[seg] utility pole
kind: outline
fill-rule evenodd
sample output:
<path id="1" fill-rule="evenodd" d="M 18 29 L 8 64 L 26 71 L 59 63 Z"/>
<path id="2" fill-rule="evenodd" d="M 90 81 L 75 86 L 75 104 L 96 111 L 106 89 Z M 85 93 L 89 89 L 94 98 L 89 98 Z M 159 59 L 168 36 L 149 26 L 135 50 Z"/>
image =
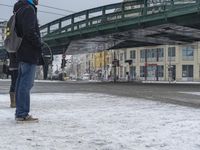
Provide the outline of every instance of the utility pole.
<path id="1" fill-rule="evenodd" d="M 168 72 L 169 76 L 169 83 L 171 83 L 172 79 L 172 69 L 171 60 L 172 52 L 172 48 L 169 49 L 168 47 L 168 51 L 171 52 L 169 54 L 171 55 L 167 57 L 169 57 L 169 64 L 168 68 L 169 74 Z"/>
<path id="2" fill-rule="evenodd" d="M 106 55 L 106 51 L 104 49 L 104 79 L 106 79 L 106 57 L 105 59 Z"/>
<path id="3" fill-rule="evenodd" d="M 67 54 L 63 53 L 62 58 L 61 69 L 62 67 L 62 75 L 61 80 L 64 80 L 64 75 L 65 77 L 64 71 L 65 65 L 66 67 L 66 62 L 65 57 L 66 59 L 66 55 Z"/>
<path id="4" fill-rule="evenodd" d="M 159 78 L 159 71 L 158 73 L 159 69 L 158 71 L 158 65 L 156 65 L 156 79 L 158 82 Z M 159 49 L 157 48 L 156 52 L 157 50 L 157 64 L 159 61 Z"/>
<path id="5" fill-rule="evenodd" d="M 114 59 L 113 63 L 114 71 L 114 83 L 118 82 L 117 81 L 116 70 L 117 65 L 117 61 L 115 51 L 114 52 Z"/>
<path id="6" fill-rule="evenodd" d="M 91 74 L 90 61 L 90 57 L 89 59 L 89 78 L 91 81 Z"/>

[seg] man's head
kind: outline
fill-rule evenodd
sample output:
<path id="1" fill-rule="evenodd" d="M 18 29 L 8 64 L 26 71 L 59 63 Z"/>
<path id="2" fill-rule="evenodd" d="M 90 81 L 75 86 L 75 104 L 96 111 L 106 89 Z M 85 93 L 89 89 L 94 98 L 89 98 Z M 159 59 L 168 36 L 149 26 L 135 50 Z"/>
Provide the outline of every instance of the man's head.
<path id="1" fill-rule="evenodd" d="M 38 1 L 40 0 L 27 0 L 30 4 L 37 5 L 38 5 Z"/>

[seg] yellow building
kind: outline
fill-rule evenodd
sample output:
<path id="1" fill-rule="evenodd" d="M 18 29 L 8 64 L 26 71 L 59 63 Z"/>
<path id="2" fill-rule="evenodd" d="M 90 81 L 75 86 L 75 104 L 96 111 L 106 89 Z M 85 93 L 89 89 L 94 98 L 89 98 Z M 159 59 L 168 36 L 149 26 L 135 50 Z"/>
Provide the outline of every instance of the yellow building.
<path id="1" fill-rule="evenodd" d="M 108 51 L 100 51 L 102 52 L 90 53 L 88 57 L 89 59 L 87 63 L 88 65 L 87 69 L 88 67 L 90 71 L 88 72 L 92 73 L 96 73 L 98 77 L 100 77 L 105 76 L 107 71 L 107 67 L 109 64 L 109 58 Z"/>
<path id="2" fill-rule="evenodd" d="M 95 70 L 96 71 L 104 69 L 108 63 L 107 61 L 107 57 L 108 53 L 107 51 L 101 51 L 103 52 L 98 52 L 90 54 L 93 56 L 89 58 L 92 58 L 91 62 L 93 62 L 93 66 Z"/>

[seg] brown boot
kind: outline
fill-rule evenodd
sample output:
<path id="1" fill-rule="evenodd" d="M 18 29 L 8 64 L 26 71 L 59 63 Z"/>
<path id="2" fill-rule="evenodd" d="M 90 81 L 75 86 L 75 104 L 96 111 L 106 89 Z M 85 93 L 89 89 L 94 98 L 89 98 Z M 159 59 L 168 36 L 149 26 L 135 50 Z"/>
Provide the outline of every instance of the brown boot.
<path id="1" fill-rule="evenodd" d="M 16 101 L 15 96 L 15 92 L 10 92 L 10 107 L 12 108 L 16 108 Z"/>

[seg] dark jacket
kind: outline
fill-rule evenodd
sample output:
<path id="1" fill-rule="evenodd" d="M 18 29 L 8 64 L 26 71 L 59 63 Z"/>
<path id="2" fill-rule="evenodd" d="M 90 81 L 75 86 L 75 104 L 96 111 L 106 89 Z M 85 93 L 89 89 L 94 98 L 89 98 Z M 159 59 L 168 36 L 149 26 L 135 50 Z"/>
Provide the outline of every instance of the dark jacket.
<path id="1" fill-rule="evenodd" d="M 22 37 L 22 42 L 17 52 L 17 55 L 19 62 L 24 62 L 32 64 L 37 64 L 38 61 L 40 56 L 41 56 L 41 40 L 38 22 L 37 17 L 37 9 L 34 5 L 30 5 L 27 1 L 28 0 L 20 0 L 15 4 L 14 8 L 14 12 L 17 12 L 16 19 L 16 31 L 19 37 Z"/>

